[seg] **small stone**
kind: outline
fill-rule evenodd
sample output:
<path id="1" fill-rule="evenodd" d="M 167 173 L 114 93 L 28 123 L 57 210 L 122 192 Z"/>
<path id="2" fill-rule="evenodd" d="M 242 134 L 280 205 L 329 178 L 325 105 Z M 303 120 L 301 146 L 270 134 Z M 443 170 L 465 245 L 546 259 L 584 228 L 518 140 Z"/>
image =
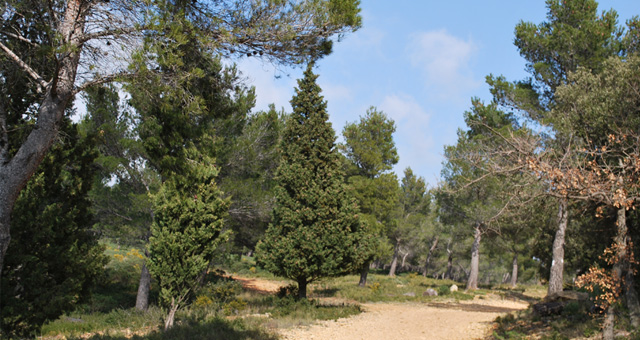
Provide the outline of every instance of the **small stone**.
<path id="1" fill-rule="evenodd" d="M 423 296 L 438 296 L 437 290 L 436 292 L 434 289 L 430 288 L 426 290 L 423 294 Z"/>
<path id="2" fill-rule="evenodd" d="M 417 295 L 413 292 L 409 292 L 402 294 L 405 296 L 411 297 L 415 297 Z"/>
<path id="3" fill-rule="evenodd" d="M 457 292 L 458 290 L 458 286 L 454 284 L 450 287 L 450 292 Z"/>

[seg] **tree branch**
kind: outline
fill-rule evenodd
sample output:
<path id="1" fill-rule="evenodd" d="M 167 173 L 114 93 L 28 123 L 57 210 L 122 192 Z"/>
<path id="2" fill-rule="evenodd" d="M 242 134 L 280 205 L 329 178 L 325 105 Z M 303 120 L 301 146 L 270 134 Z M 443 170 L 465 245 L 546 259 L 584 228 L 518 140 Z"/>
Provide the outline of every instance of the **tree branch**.
<path id="1" fill-rule="evenodd" d="M 38 93 L 41 93 L 49 84 L 34 70 L 30 66 L 20 59 L 20 57 L 7 47 L 0 41 L 0 47 L 10 59 L 14 61 L 18 66 L 28 73 L 30 77 L 34 79 L 38 84 Z"/>
<path id="2" fill-rule="evenodd" d="M 98 77 L 90 81 L 88 81 L 77 87 L 73 90 L 73 96 L 85 90 L 90 87 L 103 84 L 112 82 L 117 80 L 132 79 L 137 75 L 129 72 L 120 72 L 118 73 L 114 73 L 109 75 Z"/>
<path id="3" fill-rule="evenodd" d="M 140 31 L 146 29 L 143 27 L 127 27 L 123 28 L 119 28 L 110 30 L 106 30 L 92 33 L 86 34 L 82 37 L 81 36 L 80 42 L 83 43 L 87 42 L 90 40 L 108 37 L 134 33 L 135 32 Z"/>
<path id="4" fill-rule="evenodd" d="M 30 45 L 36 47 L 40 45 L 36 43 L 35 43 L 21 35 L 19 35 L 5 31 L 2 31 L 2 34 L 4 34 L 8 36 L 19 40 L 25 42 Z"/>

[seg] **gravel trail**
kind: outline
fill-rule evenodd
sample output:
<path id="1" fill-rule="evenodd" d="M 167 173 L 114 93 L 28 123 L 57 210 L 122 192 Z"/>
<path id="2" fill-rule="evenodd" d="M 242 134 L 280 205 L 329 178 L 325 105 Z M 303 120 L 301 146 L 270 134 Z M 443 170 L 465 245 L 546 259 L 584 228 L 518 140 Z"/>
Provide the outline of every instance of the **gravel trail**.
<path id="1" fill-rule="evenodd" d="M 444 303 L 370 303 L 360 304 L 364 312 L 358 315 L 333 321 L 322 321 L 310 326 L 279 330 L 283 340 L 456 340 L 481 339 L 490 333 L 492 322 L 496 317 L 527 308 L 528 304 L 522 301 L 505 300 L 498 296 L 489 295 L 481 299 L 476 298 L 472 301 L 467 301 Z M 235 278 L 242 282 L 245 287 L 267 294 L 275 292 L 283 283 L 260 279 Z"/>
<path id="2" fill-rule="evenodd" d="M 512 311 L 523 309 L 527 307 L 525 303 L 510 301 L 475 301 L 471 303 L 430 305 L 409 303 L 375 303 L 362 305 L 364 312 L 356 316 L 335 321 L 325 321 L 308 327 L 293 329 L 281 330 L 283 339 L 290 340 L 398 340 L 451 340 L 478 339 L 488 334 L 492 322 L 496 317 Z"/>

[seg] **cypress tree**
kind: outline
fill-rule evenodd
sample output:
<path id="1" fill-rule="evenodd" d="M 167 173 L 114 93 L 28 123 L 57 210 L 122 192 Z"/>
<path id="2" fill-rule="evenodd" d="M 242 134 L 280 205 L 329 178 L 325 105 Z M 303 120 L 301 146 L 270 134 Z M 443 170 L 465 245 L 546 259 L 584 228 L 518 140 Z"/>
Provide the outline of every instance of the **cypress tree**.
<path id="1" fill-rule="evenodd" d="M 335 147 L 335 133 L 328 120 L 326 105 L 310 64 L 298 84 L 295 95 L 291 101 L 293 112 L 287 122 L 281 144 L 282 159 L 276 174 L 276 199 L 272 223 L 268 228 L 264 238 L 257 246 L 258 263 L 276 275 L 297 281 L 299 298 L 306 298 L 307 285 L 321 277 L 336 276 L 351 272 L 363 262 L 361 255 L 366 245 L 363 227 L 358 217 L 358 208 L 354 199 L 347 194 L 339 157 Z"/>
<path id="2" fill-rule="evenodd" d="M 155 219 L 151 227 L 151 236 L 149 241 L 150 255 L 147 263 L 150 273 L 159 280 L 161 304 L 170 307 L 165 323 L 165 331 L 173 326 L 175 313 L 190 297 L 208 266 L 215 250 L 220 243 L 226 239 L 226 234 L 222 231 L 228 208 L 228 200 L 222 199 L 222 193 L 214 182 L 219 170 L 210 163 L 210 159 L 192 162 L 186 175 L 173 177 L 162 184 L 160 191 L 156 195 Z"/>

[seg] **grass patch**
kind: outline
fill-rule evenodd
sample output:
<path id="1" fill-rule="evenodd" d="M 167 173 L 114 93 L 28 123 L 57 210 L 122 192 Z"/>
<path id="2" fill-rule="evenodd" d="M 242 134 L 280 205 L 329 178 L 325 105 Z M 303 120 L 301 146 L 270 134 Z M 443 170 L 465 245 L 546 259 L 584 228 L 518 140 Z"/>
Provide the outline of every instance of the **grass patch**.
<path id="1" fill-rule="evenodd" d="M 176 339 L 193 340 L 215 340 L 219 339 L 232 340 L 277 340 L 278 336 L 274 333 L 246 323 L 241 320 L 228 320 L 219 318 L 215 318 L 204 322 L 198 321 L 185 322 L 175 326 L 167 332 L 156 330 L 143 335 L 133 334 L 132 335 L 116 333 L 98 334 L 88 337 L 68 337 L 68 339 L 113 340 L 123 340 L 127 339 L 140 340 L 172 340 Z"/>
<path id="2" fill-rule="evenodd" d="M 471 293 L 449 290 L 455 281 L 426 278 L 416 273 L 404 273 L 392 278 L 383 273 L 370 273 L 367 287 L 358 287 L 359 275 L 325 279 L 310 285 L 308 293 L 311 299 L 296 300 L 294 289 L 283 290 L 280 296 L 257 290 L 245 289 L 240 282 L 229 277 L 221 270 L 214 271 L 205 278 L 205 283 L 185 308 L 181 309 L 176 316 L 176 326 L 169 333 L 160 331 L 166 314 L 161 308 L 152 306 L 146 314 L 133 309 L 143 257 L 140 251 L 107 243 L 107 254 L 112 258 L 106 269 L 106 278 L 96 289 L 92 300 L 74 312 L 44 326 L 41 333 L 45 339 L 57 338 L 122 339 L 248 339 L 263 340 L 276 339 L 274 330 L 313 323 L 319 320 L 334 320 L 362 313 L 359 302 L 447 302 L 472 299 L 478 295 L 493 293 L 490 289 Z M 236 257 L 221 267 L 228 273 L 240 276 L 281 281 L 282 280 L 256 267 L 253 258 Z M 438 292 L 438 296 L 422 295 L 428 288 Z M 513 291 L 505 289 L 504 294 L 524 294 L 524 291 Z M 152 290 L 151 302 L 157 301 L 157 292 Z M 505 328 L 504 334 L 513 331 Z"/>
<path id="3" fill-rule="evenodd" d="M 249 257 L 244 255 L 228 254 L 215 262 L 215 267 L 228 273 L 233 276 L 240 275 L 240 276 L 261 278 L 273 280 L 280 280 L 282 279 L 261 268 L 257 265 L 254 257 Z"/>
<path id="4" fill-rule="evenodd" d="M 545 297 L 547 292 L 547 287 L 540 285 L 519 285 L 515 288 L 508 285 L 499 285 L 493 287 L 491 291 L 493 294 L 497 294 L 505 298 L 511 299 L 515 299 L 525 301 L 529 303 L 535 303 L 539 301 Z"/>
<path id="5" fill-rule="evenodd" d="M 109 312 L 93 312 L 89 313 L 78 311 L 64 316 L 59 319 L 44 325 L 41 331 L 43 337 L 53 337 L 57 335 L 62 334 L 68 337 L 78 337 L 88 333 L 93 333 L 106 332 L 126 334 L 156 329 L 161 323 L 164 313 L 158 307 L 152 307 L 146 313 L 138 311 L 134 309 L 116 309 Z"/>
<path id="6" fill-rule="evenodd" d="M 240 282 L 226 276 L 220 271 L 213 272 L 205 278 L 205 285 L 196 292 L 189 305 L 177 312 L 176 325 L 170 332 L 160 332 L 166 312 L 159 307 L 153 306 L 145 313 L 137 311 L 134 307 L 139 271 L 142 260 L 130 249 L 109 245 L 107 249 L 112 261 L 107 265 L 107 277 L 97 288 L 90 303 L 81 306 L 76 311 L 47 324 L 42 328 L 41 333 L 43 339 L 65 338 L 70 339 L 202 339 L 249 339 L 262 340 L 277 339 L 273 330 L 279 328 L 310 324 L 318 320 L 333 320 L 361 313 L 360 307 L 353 304 L 331 304 L 310 300 L 298 300 L 290 296 L 279 297 L 245 289 Z M 151 302 L 157 301 L 157 296 L 151 298 Z"/>
<path id="7" fill-rule="evenodd" d="M 343 303 L 339 304 L 329 304 L 314 300 L 305 299 L 299 300 L 291 296 L 282 297 L 272 296 L 267 296 L 254 300 L 249 303 L 251 311 L 258 315 L 270 315 L 270 318 L 263 318 L 263 325 L 267 328 L 271 329 L 280 328 L 286 328 L 303 325 L 309 325 L 317 321 L 324 320 L 335 320 L 348 317 L 362 312 L 360 305 Z"/>
<path id="8" fill-rule="evenodd" d="M 310 297 L 334 297 L 361 302 L 423 302 L 449 300 L 473 300 L 474 294 L 462 292 L 450 292 L 450 286 L 458 283 L 451 280 L 440 280 L 424 277 L 415 273 L 404 273 L 394 277 L 381 274 L 369 274 L 367 286 L 363 288 L 357 285 L 360 276 L 352 275 L 322 280 L 311 286 Z M 439 296 L 424 296 L 423 294 L 430 287 L 438 292 Z"/>

